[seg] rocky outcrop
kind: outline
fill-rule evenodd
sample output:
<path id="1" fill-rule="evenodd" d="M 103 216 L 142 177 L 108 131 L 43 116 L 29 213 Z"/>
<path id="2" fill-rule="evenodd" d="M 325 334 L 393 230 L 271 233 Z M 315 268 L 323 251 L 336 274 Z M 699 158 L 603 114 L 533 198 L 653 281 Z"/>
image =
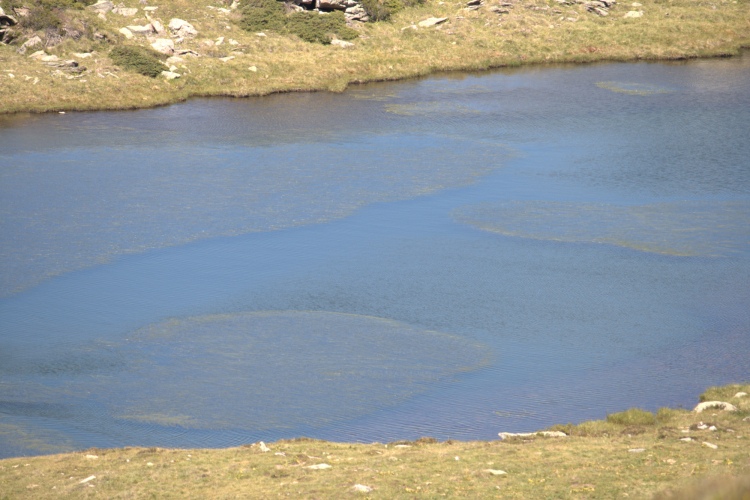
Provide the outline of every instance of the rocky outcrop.
<path id="1" fill-rule="evenodd" d="M 13 17 L 5 14 L 2 8 L 0 6 L 0 41 L 3 41 L 6 37 L 6 33 L 8 33 L 10 28 L 17 24 L 17 20 Z"/>
<path id="2" fill-rule="evenodd" d="M 98 2 L 88 7 L 90 9 L 100 13 L 107 13 L 114 10 L 115 6 L 111 1 L 107 0 L 99 0 Z"/>
<path id="3" fill-rule="evenodd" d="M 730 403 L 718 401 L 707 401 L 699 404 L 695 407 L 693 411 L 697 413 L 701 413 L 707 409 L 717 409 L 732 412 L 737 411 L 736 407 Z"/>
<path id="4" fill-rule="evenodd" d="M 190 23 L 184 20 L 178 18 L 174 18 L 170 20 L 168 26 L 169 30 L 175 35 L 184 38 L 197 36 L 198 32 Z"/>

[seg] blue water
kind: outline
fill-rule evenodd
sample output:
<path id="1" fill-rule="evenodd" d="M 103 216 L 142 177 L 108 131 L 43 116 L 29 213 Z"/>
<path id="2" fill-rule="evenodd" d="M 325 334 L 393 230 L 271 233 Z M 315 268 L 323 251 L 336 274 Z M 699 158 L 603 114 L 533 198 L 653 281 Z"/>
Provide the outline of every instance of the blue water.
<path id="1" fill-rule="evenodd" d="M 442 439 L 494 439 L 499 431 L 529 431 L 562 422 L 587 420 L 630 407 L 691 406 L 706 386 L 749 380 L 750 328 L 750 57 L 665 64 L 606 64 L 525 69 L 361 86 L 340 94 L 294 94 L 242 100 L 198 100 L 154 110 L 5 117 L 0 122 L 0 457 L 36 454 L 99 446 L 224 446 L 303 435 L 333 440 L 384 441 L 430 436 Z"/>

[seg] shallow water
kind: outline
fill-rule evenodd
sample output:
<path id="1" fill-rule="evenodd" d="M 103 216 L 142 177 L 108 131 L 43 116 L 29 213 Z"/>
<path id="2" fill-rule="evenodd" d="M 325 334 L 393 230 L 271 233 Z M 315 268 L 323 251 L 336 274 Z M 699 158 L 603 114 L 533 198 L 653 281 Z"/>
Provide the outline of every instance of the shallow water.
<path id="1" fill-rule="evenodd" d="M 562 422 L 597 418 L 628 407 L 690 406 L 705 387 L 749 378 L 750 328 L 750 57 L 668 64 L 607 64 L 524 69 L 356 87 L 342 94 L 295 94 L 243 100 L 198 100 L 154 110 L 0 118 L 0 451 L 2 457 L 100 446 L 224 446 L 303 435 L 335 440 L 384 441 L 431 435 L 441 439 L 492 439 L 500 431 L 527 431 Z"/>

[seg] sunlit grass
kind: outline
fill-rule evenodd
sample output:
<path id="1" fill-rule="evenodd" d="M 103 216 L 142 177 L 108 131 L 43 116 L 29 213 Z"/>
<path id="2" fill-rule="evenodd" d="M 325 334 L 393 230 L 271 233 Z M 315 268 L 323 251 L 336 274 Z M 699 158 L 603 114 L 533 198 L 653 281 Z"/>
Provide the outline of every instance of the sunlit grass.
<path id="1" fill-rule="evenodd" d="M 78 60 L 88 70 L 78 76 L 57 71 L 16 52 L 17 46 L 0 45 L 0 112 L 73 110 L 78 109 L 117 109 L 153 106 L 197 96 L 245 96 L 294 91 L 323 90 L 340 92 L 352 83 L 413 77 L 438 71 L 475 70 L 534 63 L 589 62 L 601 60 L 672 59 L 737 54 L 741 47 L 750 45 L 750 10 L 746 0 L 701 3 L 691 0 L 643 1 L 644 17 L 633 19 L 622 18 L 631 7 L 625 3 L 615 5 L 604 19 L 586 11 L 582 5 L 562 5 L 552 0 L 529 0 L 515 3 L 502 15 L 489 10 L 498 2 L 488 1 L 477 11 L 464 10 L 464 2 L 430 2 L 400 11 L 387 22 L 359 25 L 354 47 L 346 48 L 309 43 L 294 37 L 267 32 L 265 37 L 239 29 L 240 13 L 221 14 L 218 10 L 182 0 L 160 1 L 159 8 L 152 16 L 166 25 L 172 16 L 187 19 L 200 31 L 197 37 L 178 43 L 178 48 L 194 50 L 199 56 L 185 56 L 185 62 L 177 64 L 181 78 L 167 82 L 138 75 L 115 67 L 107 55 L 112 45 L 125 42 L 117 30 L 124 25 L 147 23 L 142 11 L 133 19 L 110 14 L 105 21 L 86 11 L 77 13 L 113 43 L 85 39 L 67 40 L 46 52 L 75 60 L 75 53 L 92 53 L 91 57 Z M 434 28 L 410 28 L 426 17 L 447 17 L 448 21 Z M 129 43 L 149 44 L 146 39 L 138 37 Z"/>
<path id="2" fill-rule="evenodd" d="M 662 498 L 745 498 L 750 492 L 750 466 L 747 443 L 750 424 L 745 412 L 703 412 L 663 409 L 654 414 L 640 410 L 628 410 L 601 421 L 556 427 L 568 431 L 568 438 L 527 437 L 485 442 L 437 442 L 431 438 L 410 442 L 359 444 L 300 439 L 268 443 L 269 451 L 264 452 L 259 443 L 221 450 L 188 450 L 153 448 L 93 449 L 67 454 L 0 460 L 0 483 L 6 498 L 141 498 L 155 496 L 162 498 L 267 498 L 285 496 L 297 498 L 341 498 L 358 495 L 352 488 L 358 484 L 372 488 L 367 498 L 648 498 L 659 492 Z M 710 389 L 700 399 L 724 398 L 736 406 L 750 400 L 750 396 L 735 397 L 736 392 L 750 392 L 749 384 Z M 325 463 L 331 468 L 310 468 Z"/>

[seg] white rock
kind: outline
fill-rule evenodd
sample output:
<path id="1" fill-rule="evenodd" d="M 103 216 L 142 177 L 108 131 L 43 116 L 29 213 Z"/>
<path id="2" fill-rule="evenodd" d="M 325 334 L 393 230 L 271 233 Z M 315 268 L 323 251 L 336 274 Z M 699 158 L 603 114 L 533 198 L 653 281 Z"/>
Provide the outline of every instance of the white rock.
<path id="1" fill-rule="evenodd" d="M 59 61 L 59 57 L 55 55 L 45 55 L 37 59 L 43 62 L 55 62 Z"/>
<path id="2" fill-rule="evenodd" d="M 239 45 L 239 42 L 233 39 L 230 39 L 228 42 L 229 44 L 234 46 Z"/>
<path id="3" fill-rule="evenodd" d="M 28 56 L 29 58 L 38 59 L 46 55 L 46 53 L 44 50 L 41 50 L 37 51 Z"/>
<path id="4" fill-rule="evenodd" d="M 88 7 L 91 9 L 101 13 L 111 12 L 114 8 L 114 4 L 111 1 L 107 0 L 101 0 L 96 3 Z"/>
<path id="5" fill-rule="evenodd" d="M 693 438 L 689 437 L 683 437 L 685 438 L 680 438 L 680 441 L 687 442 L 692 442 L 693 440 Z"/>
<path id="6" fill-rule="evenodd" d="M 161 74 L 166 80 L 173 80 L 177 78 L 181 77 L 181 75 L 177 73 L 169 71 L 162 71 Z"/>
<path id="7" fill-rule="evenodd" d="M 88 459 L 98 459 L 99 457 L 97 455 L 87 454 L 86 457 Z"/>
<path id="8" fill-rule="evenodd" d="M 336 46 L 343 48 L 347 48 L 354 47 L 354 43 L 353 43 L 346 41 L 337 39 L 333 39 L 330 43 L 331 45 Z"/>
<path id="9" fill-rule="evenodd" d="M 630 11 L 626 13 L 625 13 L 623 17 L 626 18 L 639 18 L 643 16 L 645 12 L 641 11 Z"/>
<path id="10" fill-rule="evenodd" d="M 331 465 L 324 463 L 319 463 L 321 464 L 317 464 L 305 467 L 305 468 L 313 470 L 319 470 L 328 469 L 332 467 Z"/>
<path id="11" fill-rule="evenodd" d="M 83 484 L 95 479 L 96 479 L 96 476 L 94 475 L 92 475 L 88 477 L 80 481 L 79 480 L 79 484 Z"/>
<path id="12" fill-rule="evenodd" d="M 270 448 L 262 441 L 259 442 L 259 447 L 262 453 L 263 451 L 264 453 L 270 451 Z"/>
<path id="13" fill-rule="evenodd" d="M 136 15 L 138 11 L 138 8 L 130 8 L 118 7 L 114 9 L 113 8 L 112 12 L 126 17 L 132 17 Z"/>
<path id="14" fill-rule="evenodd" d="M 215 42 L 215 43 L 217 46 L 222 44 L 223 43 L 225 38 L 223 37 L 218 37 Z"/>
<path id="15" fill-rule="evenodd" d="M 356 492 L 368 493 L 374 490 L 372 489 L 374 488 L 365 485 L 359 484 L 355 484 L 351 489 Z"/>
<path id="16" fill-rule="evenodd" d="M 536 436 L 551 437 L 567 437 L 566 433 L 559 431 L 540 431 L 542 432 L 526 433 L 510 433 L 504 432 L 498 433 L 499 437 L 502 439 L 513 437 L 532 437 Z"/>
<path id="17" fill-rule="evenodd" d="M 227 62 L 235 58 L 235 56 L 226 56 L 218 59 L 222 61 L 223 62 Z"/>
<path id="18" fill-rule="evenodd" d="M 737 411 L 736 407 L 730 403 L 718 401 L 709 401 L 698 404 L 693 411 L 699 413 L 707 409 L 711 408 L 715 408 L 730 412 Z"/>
<path id="19" fill-rule="evenodd" d="M 147 7 L 143 7 L 143 10 L 147 12 L 151 12 L 155 11 L 160 7 L 156 6 L 145 6 Z"/>
<path id="20" fill-rule="evenodd" d="M 150 24 L 141 26 L 135 25 L 130 25 L 126 27 L 132 34 L 137 35 L 151 35 L 154 31 L 153 26 Z"/>
<path id="21" fill-rule="evenodd" d="M 642 453 L 646 450 L 643 448 L 632 448 L 634 449 L 629 449 L 628 452 L 633 453 Z"/>
<path id="22" fill-rule="evenodd" d="M 126 38 L 127 39 L 129 40 L 134 38 L 134 35 L 132 31 L 125 27 L 124 27 L 119 30 L 119 33 L 123 34 Z"/>
<path id="23" fill-rule="evenodd" d="M 715 444 L 708 442 L 702 442 L 702 445 L 710 448 L 716 450 L 714 449 L 718 449 L 718 446 Z"/>
<path id="24" fill-rule="evenodd" d="M 25 54 L 28 49 L 44 44 L 42 40 L 39 36 L 34 36 L 23 43 L 17 51 L 21 54 Z"/>
<path id="25" fill-rule="evenodd" d="M 169 39 L 161 38 L 157 38 L 152 44 L 151 42 L 151 47 L 158 52 L 167 55 L 171 55 L 174 53 L 174 49 L 175 45 L 173 40 Z"/>
<path id="26" fill-rule="evenodd" d="M 641 7 L 642 5 L 642 4 L 638 2 L 634 2 L 630 5 L 633 7 Z"/>
<path id="27" fill-rule="evenodd" d="M 92 57 L 92 53 L 79 53 L 75 52 L 71 54 L 75 57 L 83 59 Z"/>
<path id="28" fill-rule="evenodd" d="M 173 65 L 185 62 L 185 59 L 179 56 L 171 56 L 166 60 L 166 64 Z"/>
<path id="29" fill-rule="evenodd" d="M 256 66 L 251 66 L 247 69 L 252 72 L 257 72 L 258 70 Z"/>
<path id="30" fill-rule="evenodd" d="M 426 19 L 419 22 L 418 25 L 420 27 L 429 27 L 444 23 L 449 18 L 438 18 L 432 17 L 427 19 Z"/>
<path id="31" fill-rule="evenodd" d="M 164 34 L 166 31 L 163 25 L 160 21 L 156 20 L 151 20 L 151 23 L 150 23 L 152 27 L 154 32 L 158 34 Z"/>
<path id="32" fill-rule="evenodd" d="M 740 398 L 744 397 L 748 395 L 746 392 L 738 392 L 732 397 L 735 398 Z"/>
<path id="33" fill-rule="evenodd" d="M 256 32 L 256 36 L 260 37 L 264 37 L 268 36 L 266 34 L 262 32 L 258 32 L 257 34 Z"/>
<path id="34" fill-rule="evenodd" d="M 504 470 L 487 469 L 483 471 L 492 475 L 498 476 L 499 475 L 507 475 L 507 472 L 503 471 Z"/>
<path id="35" fill-rule="evenodd" d="M 174 18 L 170 20 L 168 25 L 169 29 L 175 34 L 180 36 L 187 37 L 195 36 L 199 33 L 190 23 L 184 20 L 178 18 Z"/>

